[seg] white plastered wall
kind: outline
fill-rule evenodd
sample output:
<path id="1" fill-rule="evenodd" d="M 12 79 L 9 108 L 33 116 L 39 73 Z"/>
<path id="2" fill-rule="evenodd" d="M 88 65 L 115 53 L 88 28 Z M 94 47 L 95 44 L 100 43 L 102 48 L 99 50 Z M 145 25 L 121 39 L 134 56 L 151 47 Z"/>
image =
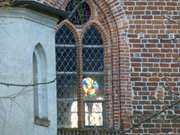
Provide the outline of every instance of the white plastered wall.
<path id="1" fill-rule="evenodd" d="M 55 66 L 55 32 L 54 27 L 57 21 L 59 21 L 54 18 L 25 8 L 0 8 L 0 82 L 12 83 L 19 84 L 33 84 L 33 55 L 34 47 L 39 43 L 43 46 L 47 59 L 47 81 L 54 80 L 56 75 Z M 56 87 L 55 83 L 47 84 L 48 96 L 48 118 L 50 121 L 49 127 L 45 127 L 34 124 L 33 96 L 33 87 L 19 87 L 0 85 L 0 135 L 57 135 L 57 126 L 56 93 Z M 8 95 L 17 94 L 15 93 L 19 93 L 16 98 L 7 98 Z"/>

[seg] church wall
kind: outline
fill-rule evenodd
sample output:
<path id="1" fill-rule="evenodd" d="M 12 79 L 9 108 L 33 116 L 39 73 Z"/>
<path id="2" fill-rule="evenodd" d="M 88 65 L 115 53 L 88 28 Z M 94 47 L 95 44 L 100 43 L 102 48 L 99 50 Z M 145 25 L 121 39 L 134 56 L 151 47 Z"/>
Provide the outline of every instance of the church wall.
<path id="1" fill-rule="evenodd" d="M 108 116 L 109 127 L 126 128 L 133 126 L 133 122 L 137 117 L 140 121 L 142 117 L 146 118 L 161 110 L 164 105 L 169 105 L 173 102 L 175 97 L 179 96 L 179 42 L 180 44 L 179 35 L 179 16 L 180 2 L 177 0 L 93 0 L 99 5 L 98 9 L 102 19 L 100 19 L 105 28 L 109 28 L 107 33 L 114 35 L 108 38 L 114 42 L 110 42 L 114 47 L 113 55 L 114 67 L 114 77 L 117 76 L 121 78 L 114 81 L 114 93 L 112 92 L 113 86 L 110 90 L 108 101 Z M 174 107 L 159 116 L 147 121 L 140 126 L 140 128 L 134 128 L 131 134 L 179 134 L 179 110 Z M 159 88 L 161 90 L 162 86 L 164 86 L 173 92 L 175 96 L 171 96 L 169 92 L 166 91 L 165 102 L 156 98 L 156 94 Z M 49 0 L 45 3 L 64 9 L 64 5 L 70 0 L 61 0 L 59 1 Z M 115 56 L 119 56 L 119 52 L 120 50 L 120 58 Z M 114 95 L 116 99 L 112 99 Z M 108 81 L 112 83 L 112 80 Z M 119 48 L 118 52 L 117 48 Z"/>
<path id="2" fill-rule="evenodd" d="M 56 105 L 56 88 L 55 83 L 53 83 L 46 85 L 47 90 L 48 94 L 48 114 L 49 126 L 43 126 L 39 125 L 34 122 L 33 97 L 33 87 L 31 86 L 20 87 L 16 86 L 11 86 L 11 84 L 33 84 L 33 65 L 32 61 L 34 48 L 37 44 L 41 44 L 44 50 L 47 60 L 47 82 L 55 79 L 55 40 L 54 42 L 55 33 L 54 26 L 57 21 L 56 19 L 33 11 L 21 8 L 0 8 L 0 39 L 1 37 L 0 44 L 0 65 L 0 83 L 10 83 L 10 85 L 0 85 L 0 134 L 5 135 L 55 135 L 57 130 Z"/>

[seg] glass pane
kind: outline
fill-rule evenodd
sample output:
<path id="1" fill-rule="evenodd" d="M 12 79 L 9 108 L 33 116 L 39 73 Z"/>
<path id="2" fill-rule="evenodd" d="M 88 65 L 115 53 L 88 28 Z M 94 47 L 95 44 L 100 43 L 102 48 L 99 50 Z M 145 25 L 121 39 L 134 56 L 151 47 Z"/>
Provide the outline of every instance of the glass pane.
<path id="1" fill-rule="evenodd" d="M 77 75 L 75 74 L 58 74 L 57 77 L 57 97 L 60 98 L 76 98 L 77 96 Z"/>
<path id="2" fill-rule="evenodd" d="M 102 106 L 102 102 L 97 102 L 91 101 L 93 102 L 86 102 L 85 107 L 85 112 L 88 113 L 89 111 L 93 113 L 102 113 L 103 109 Z M 91 106 L 90 108 L 92 109 L 90 110 L 89 110 L 88 106 Z"/>
<path id="3" fill-rule="evenodd" d="M 61 128 L 64 127 L 64 128 L 67 127 L 65 128 L 73 127 L 71 128 L 77 127 L 78 123 L 78 120 L 77 109 L 73 110 L 72 108 L 77 108 L 77 101 L 76 101 L 72 99 L 65 99 L 61 100 L 58 100 L 58 124 Z"/>
<path id="4" fill-rule="evenodd" d="M 78 111 L 77 107 L 78 109 L 77 102 L 76 100 L 75 103 L 74 101 L 71 107 L 71 127 L 75 128 L 76 127 L 77 129 L 78 125 Z"/>
<path id="5" fill-rule="evenodd" d="M 75 44 L 75 39 L 73 34 L 67 26 L 63 25 L 56 33 L 56 35 L 55 40 L 56 44 L 62 44 L 60 45 L 65 44 Z"/>
<path id="6" fill-rule="evenodd" d="M 85 105 L 85 125 L 88 126 L 102 126 L 103 124 L 103 104 L 102 102 L 98 102 L 94 101 L 95 102 L 86 102 Z"/>
<path id="7" fill-rule="evenodd" d="M 57 96 L 58 100 L 57 104 L 58 108 L 58 123 L 59 127 L 68 127 L 66 128 L 73 127 L 77 127 L 78 116 L 77 115 L 77 101 L 75 101 L 77 98 L 77 82 L 76 63 L 77 65 L 76 58 L 76 54 L 75 39 L 73 34 L 68 27 L 64 25 L 60 28 L 56 34 L 56 61 L 57 81 Z"/>
<path id="8" fill-rule="evenodd" d="M 67 72 L 71 72 L 76 71 L 76 48 L 74 47 L 56 47 L 56 71 L 63 72 L 61 71 Z"/>
<path id="9" fill-rule="evenodd" d="M 84 48 L 83 49 L 83 71 L 86 72 L 103 72 L 104 68 L 103 56 L 104 58 L 103 48 L 90 48 L 86 47 Z"/>
<path id="10" fill-rule="evenodd" d="M 90 7 L 89 6 L 87 2 L 83 2 L 83 3 L 79 5 L 79 6 L 72 15 L 70 19 L 71 22 L 75 24 L 80 25 L 86 23 L 89 19 L 91 15 Z M 68 4 L 66 8 L 66 10 L 70 15 L 71 13 L 74 9 L 79 3 L 81 0 L 71 0 Z"/>
<path id="11" fill-rule="evenodd" d="M 87 30 L 84 35 L 83 40 L 83 44 L 86 45 L 102 45 L 103 43 L 102 39 L 101 34 L 96 28 L 95 26 L 92 26 L 88 29 Z"/>

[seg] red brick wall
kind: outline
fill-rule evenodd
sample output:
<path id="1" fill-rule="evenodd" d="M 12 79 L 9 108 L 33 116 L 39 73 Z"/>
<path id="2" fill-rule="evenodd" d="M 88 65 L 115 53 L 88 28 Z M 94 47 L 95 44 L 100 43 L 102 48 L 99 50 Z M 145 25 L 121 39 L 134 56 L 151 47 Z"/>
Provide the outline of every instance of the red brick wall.
<path id="1" fill-rule="evenodd" d="M 177 58 L 180 54 L 180 38 L 179 34 L 180 30 L 180 26 L 174 22 L 168 21 L 165 16 L 169 15 L 175 21 L 180 21 L 180 1 L 176 0 L 126 0 L 124 3 L 124 8 L 129 19 L 128 34 L 129 43 L 130 47 L 131 58 L 131 82 L 133 94 L 134 95 L 133 102 L 133 115 L 140 114 L 144 115 L 148 117 L 156 111 L 160 111 L 162 109 L 163 103 L 156 100 L 153 96 L 156 92 L 159 87 L 165 86 L 173 92 L 178 95 L 180 91 L 180 75 L 179 70 L 180 72 L 179 64 Z M 148 121 L 144 124 L 139 129 L 135 129 L 134 132 L 139 133 L 148 133 L 165 134 L 169 133 L 180 134 L 180 119 L 177 121 L 177 114 L 173 108 L 168 111 L 160 116 Z M 174 99 L 168 92 L 165 98 L 165 104 L 170 104 Z M 175 39 L 170 39 L 169 32 L 175 35 Z"/>

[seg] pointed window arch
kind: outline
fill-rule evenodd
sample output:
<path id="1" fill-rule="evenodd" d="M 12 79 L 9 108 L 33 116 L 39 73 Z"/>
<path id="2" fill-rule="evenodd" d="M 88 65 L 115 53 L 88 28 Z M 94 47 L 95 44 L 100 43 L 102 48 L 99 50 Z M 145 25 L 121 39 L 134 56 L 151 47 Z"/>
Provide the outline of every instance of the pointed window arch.
<path id="1" fill-rule="evenodd" d="M 96 9 L 90 1 L 85 1 L 73 12 L 74 7 L 76 7 L 80 0 L 72 0 L 67 3 L 66 11 L 72 13 L 72 15 L 69 19 L 69 21 L 66 20 L 61 23 L 61 26 L 57 32 L 55 37 L 56 45 L 56 65 L 57 79 L 58 117 L 58 124 L 60 128 L 68 127 L 68 128 L 72 127 L 97 126 L 103 126 L 104 122 L 104 116 L 103 111 L 104 107 L 104 54 L 102 33 L 98 24 L 92 20 L 96 12 L 90 10 Z M 86 95 L 85 91 L 83 91 L 82 83 L 84 79 L 89 77 L 98 82 L 100 90 L 96 91 L 96 96 L 92 97 Z M 78 43 L 78 47 L 76 44 L 79 40 L 82 43 Z M 84 31 L 84 34 L 80 33 Z M 83 35 L 80 37 L 77 35 Z"/>
<path id="2" fill-rule="evenodd" d="M 57 45 L 62 45 L 60 46 L 65 45 L 75 45 L 75 40 L 73 32 L 71 32 L 71 31 L 68 27 L 67 25 L 63 25 L 56 33 L 56 38 L 55 36 L 56 44 Z"/>
<path id="3" fill-rule="evenodd" d="M 96 27 L 97 26 L 91 25 L 86 31 L 84 34 L 83 41 L 83 45 L 87 46 L 88 45 L 97 46 L 97 45 L 101 46 L 103 44 L 102 35 L 101 34 Z"/>
<path id="4" fill-rule="evenodd" d="M 77 126 L 77 111 L 71 110 L 72 106 L 76 106 L 78 105 L 73 102 L 77 102 L 77 70 L 76 72 L 77 67 L 76 56 L 77 56 L 76 51 L 76 44 L 74 35 L 67 25 L 64 25 L 57 31 L 55 40 L 56 42 L 56 68 L 57 84 L 57 88 L 58 108 L 58 123 L 59 127 L 72 127 Z M 76 119 L 73 118 L 75 117 Z"/>
<path id="5" fill-rule="evenodd" d="M 86 72 L 103 72 L 104 67 L 103 47 L 103 43 L 101 34 L 94 25 L 91 25 L 87 30 L 84 35 L 83 40 L 83 71 Z"/>
<path id="6" fill-rule="evenodd" d="M 44 125 L 47 126 L 48 122 L 48 96 L 47 89 L 46 85 L 35 85 L 34 88 L 34 107 L 35 123 L 40 124 L 39 122 L 41 122 L 38 120 L 43 119 L 47 121 L 43 123 L 47 123 Z M 36 45 L 33 54 L 33 83 L 35 84 L 42 83 L 47 81 L 47 65 L 46 56 L 43 48 L 41 44 L 40 43 Z"/>

